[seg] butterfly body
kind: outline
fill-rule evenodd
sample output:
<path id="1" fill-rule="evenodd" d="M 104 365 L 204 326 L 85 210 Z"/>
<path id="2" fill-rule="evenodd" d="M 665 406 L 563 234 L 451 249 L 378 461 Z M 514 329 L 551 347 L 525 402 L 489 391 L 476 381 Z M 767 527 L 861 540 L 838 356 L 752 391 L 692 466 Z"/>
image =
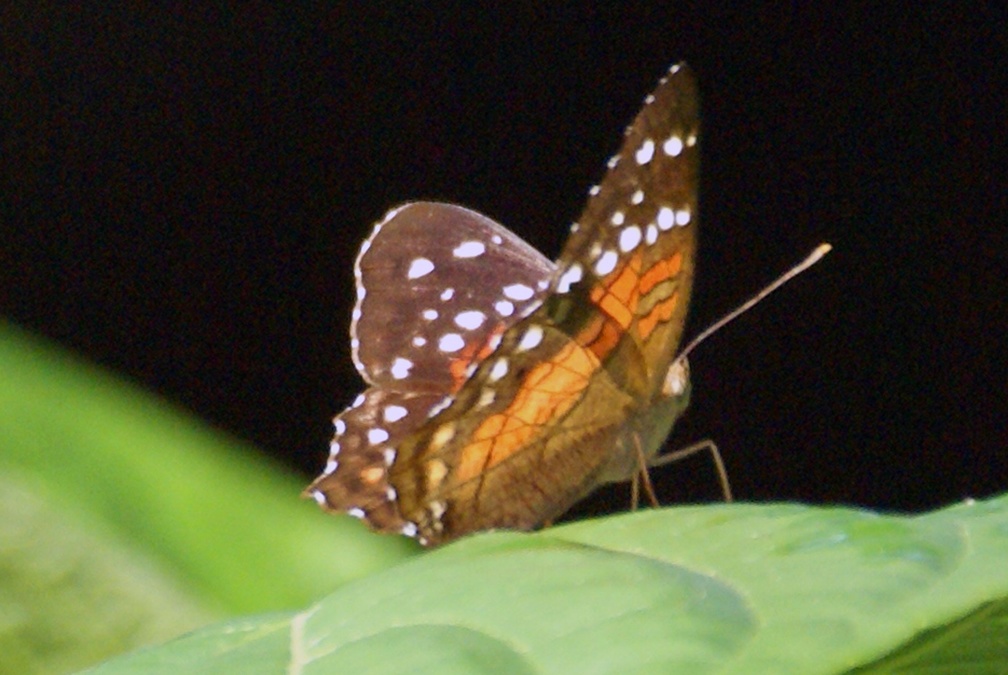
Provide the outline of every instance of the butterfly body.
<path id="1" fill-rule="evenodd" d="M 682 334 L 694 271 L 698 167 L 698 98 L 692 74 L 677 65 L 646 100 L 600 184 L 590 190 L 588 203 L 556 263 L 550 263 L 501 226 L 458 206 L 412 203 L 390 213 L 365 244 L 358 259 L 358 303 L 351 332 L 356 365 L 371 387 L 338 419 L 328 468 L 307 490 L 326 508 L 363 517 L 375 530 L 411 534 L 426 544 L 438 544 L 470 532 L 495 528 L 528 529 L 555 518 L 600 484 L 630 480 L 654 458 L 689 397 L 688 371 L 673 363 Z M 461 269 L 469 259 L 480 261 L 468 271 Z"/>

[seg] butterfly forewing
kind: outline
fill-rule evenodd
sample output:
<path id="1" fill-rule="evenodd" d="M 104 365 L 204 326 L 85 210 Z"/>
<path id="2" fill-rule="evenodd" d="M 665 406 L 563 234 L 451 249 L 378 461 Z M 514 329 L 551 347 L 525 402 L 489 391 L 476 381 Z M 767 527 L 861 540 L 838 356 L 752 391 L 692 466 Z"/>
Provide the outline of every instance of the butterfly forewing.
<path id="1" fill-rule="evenodd" d="M 665 434 L 647 428 L 652 405 L 663 396 L 660 385 L 680 339 L 692 280 L 696 222 L 698 108 L 695 82 L 686 68 L 677 66 L 646 101 L 599 185 L 591 190 L 589 202 L 558 262 L 558 270 L 541 307 L 505 332 L 499 346 L 458 390 L 450 406 L 398 445 L 399 455 L 389 470 L 402 517 L 414 524 L 422 541 L 435 544 L 472 531 L 496 527 L 529 528 L 555 517 L 601 482 L 629 477 L 639 465 L 631 443 L 636 436 L 652 439 Z M 661 418 L 666 432 L 674 414 Z"/>
<path id="2" fill-rule="evenodd" d="M 584 321 L 583 315 L 600 310 L 618 328 L 626 343 L 639 349 L 647 381 L 635 383 L 648 393 L 656 390 L 675 354 L 682 335 L 692 283 L 696 240 L 697 192 L 699 173 L 699 103 L 695 79 L 687 67 L 681 64 L 672 68 L 668 75 L 645 100 L 645 105 L 627 131 L 620 152 L 610 160 L 610 169 L 601 184 L 591 189 L 588 203 L 559 258 L 558 293 L 561 297 L 569 284 L 575 305 L 558 301 L 553 312 L 565 326 L 576 326 Z M 586 294 L 588 302 L 579 302 Z"/>
<path id="3" fill-rule="evenodd" d="M 476 212 L 450 204 L 416 202 L 389 211 L 362 246 L 355 265 L 357 296 L 351 327 L 351 345 L 355 366 L 371 387 L 334 420 L 335 432 L 326 469 L 305 491 L 328 509 L 345 511 L 365 519 L 378 530 L 401 531 L 406 522 L 397 514 L 395 489 L 387 480 L 387 467 L 395 461 L 398 442 L 423 425 L 469 377 L 476 364 L 492 350 L 506 329 L 539 305 L 556 267 L 513 233 Z"/>

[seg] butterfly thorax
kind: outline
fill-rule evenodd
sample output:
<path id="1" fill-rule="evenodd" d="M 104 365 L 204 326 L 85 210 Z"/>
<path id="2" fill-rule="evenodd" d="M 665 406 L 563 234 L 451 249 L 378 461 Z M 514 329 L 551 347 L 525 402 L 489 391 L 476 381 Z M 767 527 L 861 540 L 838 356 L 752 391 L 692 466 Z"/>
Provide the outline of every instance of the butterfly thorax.
<path id="1" fill-rule="evenodd" d="M 662 449 L 677 419 L 682 416 L 689 404 L 691 392 L 688 365 L 684 359 L 681 365 L 675 364 L 670 368 L 676 372 L 666 373 L 666 380 L 671 382 L 672 388 L 659 388 L 646 406 L 636 408 L 628 417 L 626 426 L 618 441 L 618 446 L 601 477 L 605 483 L 621 483 L 632 479 L 649 466 Z"/>

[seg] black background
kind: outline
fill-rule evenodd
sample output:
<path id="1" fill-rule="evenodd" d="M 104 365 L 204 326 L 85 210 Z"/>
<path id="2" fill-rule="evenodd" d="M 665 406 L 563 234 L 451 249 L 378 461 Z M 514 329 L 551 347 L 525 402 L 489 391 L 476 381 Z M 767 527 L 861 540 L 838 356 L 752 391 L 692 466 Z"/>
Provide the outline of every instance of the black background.
<path id="1" fill-rule="evenodd" d="M 692 358 L 694 398 L 669 447 L 710 436 L 722 449 L 739 500 L 798 500 L 916 511 L 1008 489 L 1005 386 L 1006 263 L 1005 100 L 1003 10 L 971 2 L 917 11 L 826 2 L 816 9 L 735 9 L 732 3 L 679 3 L 672 9 L 629 3 L 575 11 L 506 3 L 494 10 L 446 2 L 408 10 L 393 3 L 309 3 L 288 7 L 246 2 L 240 9 L 72 8 L 13 2 L 2 9 L 0 314 L 133 379 L 261 447 L 308 478 L 324 464 L 331 419 L 362 387 L 350 361 L 347 330 L 353 299 L 352 263 L 359 242 L 388 207 L 420 197 L 458 202 L 495 217 L 553 258 L 641 100 L 672 62 L 687 60 L 701 81 L 704 114 L 701 243 L 688 335 L 694 335 L 824 240 L 836 248 L 825 261 L 701 347 Z M 665 503 L 719 498 L 710 462 L 697 459 L 655 473 Z M 625 509 L 627 491 L 605 490 L 578 513 Z"/>

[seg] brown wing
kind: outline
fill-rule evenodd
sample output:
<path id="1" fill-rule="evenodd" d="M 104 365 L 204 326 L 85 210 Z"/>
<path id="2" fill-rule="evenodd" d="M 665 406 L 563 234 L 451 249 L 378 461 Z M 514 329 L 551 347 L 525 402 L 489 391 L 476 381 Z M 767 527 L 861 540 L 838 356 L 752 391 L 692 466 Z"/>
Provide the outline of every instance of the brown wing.
<path id="1" fill-rule="evenodd" d="M 325 471 L 304 491 L 325 508 L 364 518 L 374 530 L 400 532 L 405 525 L 395 504 L 396 492 L 387 480 L 387 465 L 395 459 L 398 442 L 424 425 L 434 410 L 460 387 L 480 360 L 484 359 L 507 328 L 539 305 L 556 267 L 512 232 L 478 213 L 451 204 L 415 202 L 390 210 L 361 247 L 355 266 L 357 296 L 350 333 L 354 362 L 369 388 L 334 420 L 335 430 Z"/>
<path id="2" fill-rule="evenodd" d="M 564 512 L 573 502 L 628 464 L 627 427 L 643 424 L 680 340 L 692 281 L 696 223 L 698 163 L 698 103 L 694 78 L 685 66 L 676 66 L 646 100 L 600 185 L 590 191 L 590 200 L 558 261 L 559 268 L 543 306 L 506 331 L 498 348 L 460 389 L 452 404 L 399 444 L 395 461 L 388 470 L 402 518 L 415 525 L 420 540 L 432 545 L 473 531 L 492 528 L 531 528 Z M 645 428 L 647 438 L 660 435 Z"/>

